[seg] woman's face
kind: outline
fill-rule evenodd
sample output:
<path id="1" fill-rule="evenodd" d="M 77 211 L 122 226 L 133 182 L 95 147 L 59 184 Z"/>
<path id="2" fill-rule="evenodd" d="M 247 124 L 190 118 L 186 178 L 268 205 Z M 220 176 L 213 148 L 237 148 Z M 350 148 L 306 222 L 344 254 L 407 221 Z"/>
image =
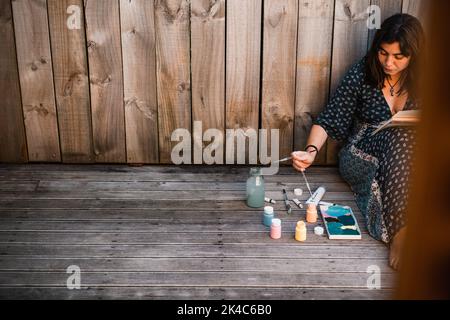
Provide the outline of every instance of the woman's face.
<path id="1" fill-rule="evenodd" d="M 408 67 L 411 58 L 404 55 L 401 51 L 400 47 L 399 42 L 395 42 L 391 44 L 385 43 L 381 43 L 380 49 L 378 53 L 378 57 L 381 65 L 382 65 L 384 71 L 386 75 L 394 76 L 398 75 Z"/>

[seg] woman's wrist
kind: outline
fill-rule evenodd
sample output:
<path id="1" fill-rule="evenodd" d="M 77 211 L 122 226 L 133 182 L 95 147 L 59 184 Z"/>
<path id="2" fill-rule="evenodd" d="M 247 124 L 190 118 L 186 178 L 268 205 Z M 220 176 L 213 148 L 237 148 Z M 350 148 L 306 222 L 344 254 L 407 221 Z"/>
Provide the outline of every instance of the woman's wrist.
<path id="1" fill-rule="evenodd" d="M 309 153 L 314 154 L 315 157 L 319 152 L 319 149 L 314 145 L 308 145 L 305 147 L 305 151 Z"/>

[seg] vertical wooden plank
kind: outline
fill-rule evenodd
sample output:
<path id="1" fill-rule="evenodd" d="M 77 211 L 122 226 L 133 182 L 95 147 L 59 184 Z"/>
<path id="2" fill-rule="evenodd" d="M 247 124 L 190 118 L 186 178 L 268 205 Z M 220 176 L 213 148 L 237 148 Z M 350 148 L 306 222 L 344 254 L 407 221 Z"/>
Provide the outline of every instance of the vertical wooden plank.
<path id="1" fill-rule="evenodd" d="M 425 15 L 427 6 L 426 7 L 427 0 L 403 0 L 403 6 L 402 11 L 403 13 L 407 13 L 416 17 L 420 19 L 423 19 Z"/>
<path id="2" fill-rule="evenodd" d="M 295 150 L 303 150 L 306 144 L 312 124 L 313 118 L 317 117 L 320 112 L 326 105 L 328 98 L 330 78 L 331 62 L 331 53 L 333 30 L 334 0 L 322 0 L 316 1 L 304 0 L 300 0 L 299 7 L 298 36 L 296 88 L 295 127 Z M 316 159 L 315 164 L 325 164 L 327 147 L 324 145 Z"/>
<path id="3" fill-rule="evenodd" d="M 86 29 L 88 44 L 88 51 L 91 97 L 92 123 L 93 132 L 94 152 L 97 162 L 120 163 L 125 162 L 125 135 L 123 93 L 123 85 L 119 13 L 119 0 L 85 0 Z"/>
<path id="4" fill-rule="evenodd" d="M 124 92 L 126 135 L 127 163 L 158 163 L 159 159 L 158 134 L 158 117 L 156 71 L 156 58 L 154 12 L 154 1 L 138 0 L 133 1 L 121 0 L 120 5 L 124 83 Z"/>
<path id="5" fill-rule="evenodd" d="M 352 65 L 360 59 L 366 54 L 368 37 L 367 18 L 368 18 L 367 9 L 370 4 L 370 0 L 336 0 L 334 30 L 334 35 L 332 60 L 331 83 L 331 93 L 332 95 L 344 75 Z M 338 151 L 341 145 L 334 141 L 330 140 L 327 145 L 327 164 L 336 164 Z"/>
<path id="6" fill-rule="evenodd" d="M 192 113 L 193 121 L 202 121 L 202 132 L 210 129 L 218 129 L 224 133 L 225 125 L 225 0 L 191 0 L 191 49 L 192 87 Z M 203 146 L 196 145 L 197 140 L 194 140 L 194 148 L 199 148 Z"/>
<path id="7" fill-rule="evenodd" d="M 294 130 L 295 90 L 296 57 L 297 49 L 298 0 L 264 0 L 264 22 L 263 61 L 262 102 L 262 127 L 270 132 L 271 129 L 280 129 L 280 157 L 288 156 L 293 150 Z"/>
<path id="8" fill-rule="evenodd" d="M 20 92 L 19 78 L 17 66 L 16 48 L 14 38 L 14 31 L 12 18 L 11 1 L 0 1 L 0 95 L 2 98 L 2 105 L 0 108 L 0 162 L 27 162 L 27 153 L 25 131 L 23 121 L 23 116 Z"/>
<path id="9" fill-rule="evenodd" d="M 29 161 L 40 161 L 57 162 L 61 160 L 59 141 L 52 68 L 52 59 L 51 55 L 46 0 L 16 0 L 12 1 L 19 71 L 24 117 L 28 147 Z"/>
<path id="10" fill-rule="evenodd" d="M 227 129 L 235 129 L 240 128 L 244 130 L 250 128 L 259 129 L 259 104 L 260 70 L 261 34 L 262 0 L 227 0 L 226 60 L 226 125 Z"/>
<path id="11" fill-rule="evenodd" d="M 88 163 L 94 160 L 93 152 L 88 75 L 83 6 L 82 0 L 48 0 L 48 8 L 53 60 L 56 98 L 62 158 L 63 162 L 70 163 Z"/>
<path id="12" fill-rule="evenodd" d="M 426 34 L 430 34 L 429 33 L 428 29 L 430 28 L 429 23 L 428 17 L 430 12 L 430 9 L 431 1 L 421 0 L 403 0 L 403 5 L 402 12 L 410 14 L 418 18 L 421 22 Z"/>
<path id="13" fill-rule="evenodd" d="M 171 142 L 171 135 L 174 130 L 181 128 L 191 130 L 191 108 L 190 104 L 191 100 L 190 75 L 190 40 L 189 31 L 190 25 L 189 0 L 155 0 L 155 20 L 157 55 L 158 106 L 159 143 L 161 163 L 171 163 L 171 154 L 172 148 L 178 142 Z"/>
<path id="14" fill-rule="evenodd" d="M 379 7 L 381 12 L 381 20 L 383 21 L 395 14 L 403 12 L 402 11 L 402 0 L 371 0 L 371 5 L 374 5 Z M 369 30 L 368 46 L 368 50 L 371 47 L 373 40 L 373 39 L 377 30 L 373 29 L 374 30 Z"/>

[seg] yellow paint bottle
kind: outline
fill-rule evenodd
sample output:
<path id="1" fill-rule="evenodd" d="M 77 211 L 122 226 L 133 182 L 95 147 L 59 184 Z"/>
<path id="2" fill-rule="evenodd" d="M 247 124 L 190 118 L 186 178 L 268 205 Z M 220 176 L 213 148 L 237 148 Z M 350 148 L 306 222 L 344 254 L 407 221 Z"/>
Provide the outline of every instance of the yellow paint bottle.
<path id="1" fill-rule="evenodd" d="M 295 235 L 295 239 L 298 241 L 302 242 L 306 241 L 306 236 L 307 232 L 306 225 L 304 221 L 298 221 L 296 226 Z"/>

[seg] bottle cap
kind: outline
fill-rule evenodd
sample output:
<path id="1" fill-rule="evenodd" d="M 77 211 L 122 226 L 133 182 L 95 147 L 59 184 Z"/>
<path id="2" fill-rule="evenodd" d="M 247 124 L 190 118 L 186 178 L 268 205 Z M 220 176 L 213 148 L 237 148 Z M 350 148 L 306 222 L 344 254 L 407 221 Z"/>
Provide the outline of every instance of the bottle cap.
<path id="1" fill-rule="evenodd" d="M 261 169 L 259 168 L 250 168 L 250 175 L 253 176 L 257 176 L 261 175 Z"/>
<path id="2" fill-rule="evenodd" d="M 306 227 L 306 225 L 304 221 L 298 221 L 297 224 L 298 229 L 299 228 Z"/>
<path id="3" fill-rule="evenodd" d="M 314 228 L 314 233 L 317 235 L 323 235 L 324 233 L 324 228 L 319 226 L 318 226 Z"/>
<path id="4" fill-rule="evenodd" d="M 281 220 L 279 219 L 272 219 L 272 226 L 276 227 L 281 226 Z"/>
<path id="5" fill-rule="evenodd" d="M 295 188 L 297 189 L 294 189 L 294 194 L 297 196 L 301 196 L 303 194 L 303 190 L 299 188 Z"/>
<path id="6" fill-rule="evenodd" d="M 265 206 L 264 209 L 264 213 L 268 214 L 272 214 L 274 212 L 274 208 L 271 206 Z"/>

